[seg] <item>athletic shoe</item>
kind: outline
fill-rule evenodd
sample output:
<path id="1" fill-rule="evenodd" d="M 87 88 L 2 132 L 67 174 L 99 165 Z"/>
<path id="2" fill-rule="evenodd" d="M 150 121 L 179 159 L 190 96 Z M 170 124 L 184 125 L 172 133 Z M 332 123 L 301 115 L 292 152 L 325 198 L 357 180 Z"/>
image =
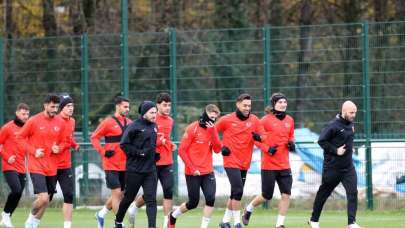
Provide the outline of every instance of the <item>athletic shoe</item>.
<path id="1" fill-rule="evenodd" d="M 309 220 L 308 222 L 308 226 L 309 224 L 311 228 L 320 228 L 319 223 L 320 222 L 314 222 Z"/>
<path id="2" fill-rule="evenodd" d="M 237 228 L 242 228 L 242 225 L 239 223 L 237 223 L 237 225 L 236 223 L 234 227 Z"/>
<path id="3" fill-rule="evenodd" d="M 230 223 L 225 223 L 221 222 L 219 225 L 220 228 L 231 228 L 231 227 Z"/>
<path id="4" fill-rule="evenodd" d="M 34 228 L 34 225 L 31 223 L 29 223 L 25 222 L 25 228 Z"/>
<path id="5" fill-rule="evenodd" d="M 356 223 L 352 224 L 351 224 L 346 227 L 350 228 L 363 228 L 361 227 Z"/>
<path id="6" fill-rule="evenodd" d="M 246 227 L 249 223 L 249 221 L 252 214 L 252 212 L 250 212 L 246 210 L 245 210 L 243 215 L 242 216 L 242 222 Z"/>
<path id="7" fill-rule="evenodd" d="M 277 228 L 285 228 L 285 226 L 283 225 L 279 226 L 275 227 Z"/>
<path id="8" fill-rule="evenodd" d="M 168 228 L 175 228 L 176 220 L 177 219 L 172 216 L 172 212 L 170 212 L 168 216 L 168 221 L 169 225 L 168 223 Z"/>
<path id="9" fill-rule="evenodd" d="M 14 228 L 13 224 L 12 223 L 10 218 L 10 214 L 3 212 L 2 213 L 2 221 L 0 223 L 0 227 L 10 228 Z"/>
<path id="10" fill-rule="evenodd" d="M 98 212 L 96 212 L 95 217 L 97 222 L 98 228 L 104 228 L 104 218 L 98 215 Z"/>

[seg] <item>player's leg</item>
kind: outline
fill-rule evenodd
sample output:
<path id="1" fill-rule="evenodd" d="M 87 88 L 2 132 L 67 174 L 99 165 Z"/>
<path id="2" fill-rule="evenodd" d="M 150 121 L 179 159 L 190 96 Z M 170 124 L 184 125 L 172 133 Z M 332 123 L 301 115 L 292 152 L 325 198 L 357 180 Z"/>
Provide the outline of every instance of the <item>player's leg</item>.
<path id="1" fill-rule="evenodd" d="M 282 170 L 278 171 L 278 173 L 276 177 L 277 184 L 278 184 L 281 195 L 281 199 L 278 206 L 278 215 L 277 219 L 276 228 L 280 228 L 284 227 L 284 222 L 287 211 L 289 207 L 290 199 L 291 192 L 293 179 L 292 178 L 291 169 L 286 169 L 288 170 Z"/>
<path id="2" fill-rule="evenodd" d="M 213 212 L 214 210 L 215 199 L 216 187 L 216 182 L 214 173 L 209 173 L 211 174 L 204 175 L 203 178 L 201 187 L 205 198 L 205 206 L 203 210 L 203 216 L 201 224 L 201 228 L 208 228 L 209 223 Z"/>
<path id="3" fill-rule="evenodd" d="M 356 217 L 358 201 L 357 180 L 357 175 L 355 169 L 352 169 L 343 175 L 342 183 L 345 189 L 347 198 L 347 206 L 348 224 L 349 226 L 356 223 Z"/>

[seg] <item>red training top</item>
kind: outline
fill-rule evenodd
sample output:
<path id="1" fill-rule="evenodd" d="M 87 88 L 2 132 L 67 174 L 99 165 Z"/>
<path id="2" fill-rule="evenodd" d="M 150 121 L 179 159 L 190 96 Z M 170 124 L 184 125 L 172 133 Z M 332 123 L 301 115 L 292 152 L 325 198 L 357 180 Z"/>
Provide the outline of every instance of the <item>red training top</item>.
<path id="1" fill-rule="evenodd" d="M 65 125 L 61 119 L 57 117 L 49 117 L 43 111 L 30 118 L 17 134 L 17 141 L 18 145 L 22 150 L 26 149 L 28 153 L 28 172 L 40 174 L 47 176 L 55 176 L 57 173 L 57 167 L 56 154 L 53 153 L 51 149 L 53 145 L 58 145 L 60 149 L 65 147 L 64 143 L 65 143 L 64 135 Z M 44 149 L 44 156 L 39 158 L 35 157 L 36 149 Z"/>
<path id="2" fill-rule="evenodd" d="M 227 146 L 231 151 L 231 155 L 223 157 L 224 163 L 224 168 L 237 168 L 243 170 L 248 170 L 250 166 L 254 144 L 258 145 L 259 143 L 253 140 L 252 133 L 253 132 L 260 134 L 263 141 L 265 137 L 265 132 L 261 124 L 259 119 L 254 114 L 250 114 L 248 119 L 243 121 L 237 117 L 235 112 L 233 112 L 224 116 L 220 118 L 216 125 L 218 132 L 223 132 L 223 138 L 222 142 L 224 146 Z"/>
<path id="3" fill-rule="evenodd" d="M 281 170 L 290 168 L 289 157 L 288 142 L 294 140 L 294 121 L 292 117 L 288 115 L 282 120 L 280 120 L 271 113 L 264 116 L 260 121 L 264 127 L 267 135 L 266 139 L 263 143 L 267 146 L 261 146 L 262 153 L 262 157 L 261 168 L 264 170 Z M 268 148 L 278 145 L 277 152 L 273 155 L 268 154 Z"/>
<path id="4" fill-rule="evenodd" d="M 17 126 L 14 121 L 10 121 L 3 126 L 0 131 L 0 144 L 3 145 L 1 154 L 3 159 L 2 162 L 2 171 L 15 171 L 19 173 L 25 173 L 26 169 L 25 168 L 25 154 L 26 154 L 25 150 L 20 150 L 20 148 L 16 146 L 17 142 L 16 137 L 17 132 L 22 128 Z M 11 164 L 7 160 L 14 155 L 15 157 L 15 162 Z"/>
<path id="5" fill-rule="evenodd" d="M 169 165 L 173 164 L 173 160 L 172 153 L 173 147 L 171 139 L 171 133 L 173 126 L 174 121 L 173 120 L 170 116 L 162 115 L 158 113 L 157 116 L 156 120 L 157 130 L 158 128 L 157 137 L 157 142 L 156 151 L 161 154 L 160 155 L 160 160 L 155 164 L 159 166 L 162 165 Z M 161 135 L 165 140 L 165 144 L 161 139 Z"/>
<path id="6" fill-rule="evenodd" d="M 120 145 L 120 140 L 123 133 L 122 129 L 116 121 L 112 117 L 108 117 L 102 121 L 97 128 L 93 133 L 91 137 L 91 142 L 94 148 L 98 151 L 102 158 L 103 162 L 103 166 L 104 170 L 122 171 L 126 171 L 126 157 L 125 153 L 121 150 Z M 124 126 L 129 124 L 133 121 L 125 117 L 119 115 L 115 115 L 123 127 Z M 107 150 L 113 150 L 114 154 L 112 157 L 108 158 L 104 156 Z M 103 136 L 106 142 L 103 148 L 102 144 L 101 146 L 100 140 Z"/>
<path id="7" fill-rule="evenodd" d="M 208 128 L 204 128 L 200 127 L 198 121 L 195 121 L 187 127 L 180 144 L 179 149 L 179 154 L 185 164 L 185 175 L 193 175 L 195 171 L 199 171 L 201 175 L 204 175 L 213 172 L 213 166 L 212 151 L 217 153 L 221 151 L 222 146 L 219 138 L 218 133 L 215 127 Z"/>

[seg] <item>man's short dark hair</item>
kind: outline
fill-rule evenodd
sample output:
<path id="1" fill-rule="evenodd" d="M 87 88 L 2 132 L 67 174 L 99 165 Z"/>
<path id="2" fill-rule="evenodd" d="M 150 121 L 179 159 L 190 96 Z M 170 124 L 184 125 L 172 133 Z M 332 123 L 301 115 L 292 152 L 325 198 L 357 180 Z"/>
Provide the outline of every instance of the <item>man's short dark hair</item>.
<path id="1" fill-rule="evenodd" d="M 28 105 L 24 103 L 19 103 L 17 106 L 16 111 L 23 110 L 29 111 L 30 110 Z"/>
<path id="2" fill-rule="evenodd" d="M 57 104 L 61 103 L 60 102 L 60 97 L 58 95 L 54 94 L 50 93 L 52 94 L 48 94 L 45 99 L 44 102 L 46 104 L 52 103 Z"/>
<path id="3" fill-rule="evenodd" d="M 159 93 L 156 98 L 156 102 L 157 104 L 161 104 L 163 102 L 167 102 L 167 103 L 171 102 L 171 98 L 169 94 L 165 92 L 161 92 L 163 93 Z"/>
<path id="4" fill-rule="evenodd" d="M 129 102 L 129 99 L 125 97 L 121 96 L 117 96 L 114 100 L 114 104 L 117 105 L 122 103 L 123 102 Z"/>
<path id="5" fill-rule="evenodd" d="M 251 96 L 249 94 L 245 93 L 242 94 L 238 96 L 236 101 L 238 102 L 242 102 L 244 100 L 251 100 Z"/>

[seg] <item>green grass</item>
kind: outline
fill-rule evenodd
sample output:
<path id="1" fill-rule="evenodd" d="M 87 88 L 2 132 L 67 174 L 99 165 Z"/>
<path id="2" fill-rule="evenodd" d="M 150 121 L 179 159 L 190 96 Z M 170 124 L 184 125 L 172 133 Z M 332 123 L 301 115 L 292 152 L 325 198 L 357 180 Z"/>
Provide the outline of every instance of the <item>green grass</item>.
<path id="1" fill-rule="evenodd" d="M 372 212 L 366 211 L 359 211 L 357 217 L 358 223 L 365 228 L 405 228 L 405 211 L 376 211 Z M 257 209 L 253 215 L 249 227 L 254 228 L 274 227 L 276 219 L 276 210 L 267 210 Z M 327 211 L 322 214 L 320 223 L 322 228 L 345 228 L 347 219 L 345 211 Z M 90 228 L 97 227 L 94 217 L 95 210 L 85 209 L 78 209 L 74 211 L 73 228 Z M 40 228 L 48 228 L 63 227 L 63 222 L 61 210 L 52 208 L 47 210 L 41 222 Z M 289 212 L 286 219 L 286 227 L 291 228 L 307 228 L 306 221 L 309 217 L 310 211 L 294 211 Z M 201 219 L 201 209 L 198 209 L 183 215 L 178 219 L 177 228 L 199 228 Z M 18 208 L 12 218 L 14 223 L 17 228 L 24 227 L 23 225 L 29 210 L 28 208 Z M 210 223 L 210 227 L 217 227 L 223 214 L 223 209 L 217 209 Z M 136 224 L 138 228 L 142 228 L 147 227 L 145 211 L 141 210 L 138 215 Z M 111 228 L 113 223 L 113 216 L 111 213 L 107 215 L 106 224 L 106 228 Z M 162 227 L 162 211 L 158 211 L 158 216 L 157 227 Z"/>

